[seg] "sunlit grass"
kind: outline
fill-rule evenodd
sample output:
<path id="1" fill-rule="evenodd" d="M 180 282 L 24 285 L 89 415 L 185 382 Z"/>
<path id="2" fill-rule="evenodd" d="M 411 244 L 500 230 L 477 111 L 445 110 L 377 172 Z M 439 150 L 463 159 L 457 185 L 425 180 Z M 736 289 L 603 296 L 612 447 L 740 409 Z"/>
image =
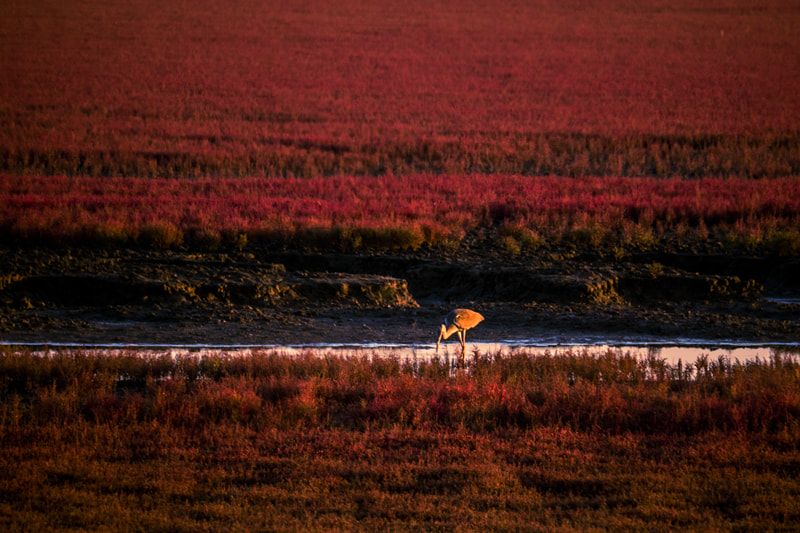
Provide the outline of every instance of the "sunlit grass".
<path id="1" fill-rule="evenodd" d="M 715 252 L 754 253 L 794 256 L 800 252 L 800 180 L 792 178 L 770 180 L 586 178 L 527 177 L 516 175 L 435 176 L 419 174 L 387 178 L 205 179 L 72 178 L 0 175 L 0 237 L 32 243 L 84 244 L 106 246 L 139 246 L 169 249 L 184 246 L 214 249 L 222 246 L 243 249 L 252 243 L 354 252 L 419 249 L 423 245 L 456 250 L 466 235 L 480 233 L 508 254 L 535 253 L 545 246 L 615 253 L 655 249 L 680 250 L 699 248 Z"/>
<path id="2" fill-rule="evenodd" d="M 800 362 L 791 354 L 775 354 L 771 359 L 745 363 L 701 358 L 693 367 L 670 365 L 656 357 L 638 358 L 619 351 L 575 352 L 535 357 L 520 352 L 473 356 L 467 371 L 455 371 L 446 360 L 402 361 L 388 353 L 366 357 L 335 357 L 310 351 L 294 357 L 267 350 L 249 355 L 140 356 L 133 352 L 108 356 L 84 350 L 54 350 L 44 356 L 5 346 L 0 354 L 1 522 L 6 529 L 276 530 L 475 529 L 560 529 L 572 531 L 600 528 L 639 530 L 789 528 L 800 518 L 797 466 L 800 461 Z"/>
<path id="3" fill-rule="evenodd" d="M 258 428 L 310 427 L 320 425 L 359 430 L 378 427 L 422 429 L 446 427 L 486 431 L 552 426 L 617 433 L 628 431 L 673 434 L 692 434 L 714 431 L 793 433 L 800 415 L 800 363 L 794 355 L 775 352 L 770 359 L 741 362 L 723 356 L 713 360 L 705 354 L 692 364 L 671 364 L 653 354 L 643 357 L 619 350 L 531 354 L 522 351 L 472 354 L 466 369 L 455 369 L 455 359 L 423 358 L 400 359 L 391 353 L 347 356 L 309 350 L 295 356 L 262 350 L 251 354 L 156 355 L 140 356 L 134 352 L 114 354 L 76 350 L 61 350 L 42 355 L 6 348 L 1 361 L 6 417 L 58 422 L 87 419 L 94 421 L 137 413 L 132 419 L 139 422 L 166 416 L 189 427 L 204 420 L 244 422 Z M 169 413 L 170 406 L 181 408 Z"/>

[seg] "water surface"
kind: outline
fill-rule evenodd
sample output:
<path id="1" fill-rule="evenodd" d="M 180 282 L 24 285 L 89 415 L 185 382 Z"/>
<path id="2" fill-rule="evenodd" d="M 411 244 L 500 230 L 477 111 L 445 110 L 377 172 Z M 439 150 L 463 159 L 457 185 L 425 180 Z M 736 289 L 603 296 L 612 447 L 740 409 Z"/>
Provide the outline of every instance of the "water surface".
<path id="1" fill-rule="evenodd" d="M 681 362 L 691 364 L 702 356 L 714 359 L 721 357 L 740 362 L 771 359 L 775 354 L 800 354 L 800 343 L 752 343 L 733 340 L 717 340 L 676 338 L 672 339 L 636 337 L 615 338 L 605 337 L 567 337 L 554 336 L 549 338 L 527 339 L 510 339 L 499 341 L 467 341 L 467 359 L 477 354 L 522 353 L 534 356 L 576 353 L 602 354 L 610 351 L 639 358 L 655 356 L 673 365 Z M 113 354 L 132 351 L 142 355 L 170 354 L 174 356 L 218 354 L 245 355 L 260 352 L 272 352 L 290 356 L 312 353 L 319 356 L 365 357 L 395 357 L 402 360 L 427 360 L 437 357 L 453 359 L 460 353 L 460 343 L 448 341 L 442 344 L 437 355 L 435 343 L 406 344 L 402 343 L 365 343 L 266 345 L 236 344 L 229 345 L 207 344 L 174 345 L 168 344 L 91 344 L 69 343 L 54 344 L 40 343 L 21 344 L 0 343 L 11 346 L 27 347 L 42 354 L 63 349 L 82 349 Z"/>

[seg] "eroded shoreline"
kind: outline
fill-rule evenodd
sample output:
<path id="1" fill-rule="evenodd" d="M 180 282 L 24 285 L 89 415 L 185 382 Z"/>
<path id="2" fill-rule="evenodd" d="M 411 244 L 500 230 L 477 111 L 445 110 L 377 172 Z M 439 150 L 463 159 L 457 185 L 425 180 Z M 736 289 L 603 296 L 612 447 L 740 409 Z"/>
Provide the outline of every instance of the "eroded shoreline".
<path id="1" fill-rule="evenodd" d="M 797 266 L 795 259 L 723 258 L 709 256 L 641 255 L 617 262 L 583 258 L 570 259 L 482 257 L 478 254 L 446 257 L 420 253 L 378 255 L 259 250 L 231 253 L 198 253 L 167 251 L 33 248 L 1 251 L 0 340 L 5 342 L 199 344 L 426 343 L 434 336 L 443 315 L 454 306 L 473 307 L 487 317 L 476 336 L 485 341 L 544 336 L 556 331 L 568 335 L 687 337 L 755 342 L 792 343 L 800 339 L 800 306 L 792 300 L 800 291 L 792 273 Z M 775 302 L 764 295 L 791 299 Z"/>

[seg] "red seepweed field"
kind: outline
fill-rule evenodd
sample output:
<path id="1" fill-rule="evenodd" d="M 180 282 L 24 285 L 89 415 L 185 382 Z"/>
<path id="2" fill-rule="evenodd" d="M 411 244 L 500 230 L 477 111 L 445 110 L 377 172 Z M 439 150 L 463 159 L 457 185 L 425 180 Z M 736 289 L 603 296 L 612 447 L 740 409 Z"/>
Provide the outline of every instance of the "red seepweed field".
<path id="1" fill-rule="evenodd" d="M 204 274 L 177 281 L 219 287 L 238 278 L 227 267 L 273 270 L 271 249 L 375 254 L 421 250 L 430 254 L 406 254 L 406 267 L 467 260 L 457 276 L 519 256 L 515 273 L 547 263 L 549 275 L 584 279 L 600 264 L 614 281 L 622 258 L 646 261 L 656 300 L 604 300 L 605 323 L 620 331 L 731 331 L 762 339 L 777 332 L 787 339 L 797 328 L 797 305 L 698 293 L 687 305 L 678 267 L 651 262 L 671 256 L 752 259 L 763 275 L 782 274 L 773 287 L 797 289 L 793 270 L 800 250 L 800 6 L 795 0 L 404 1 L 120 0 L 0 0 L 0 313 L 0 335 L 64 333 L 109 318 L 154 334 L 209 325 L 240 332 L 284 324 L 283 332 L 323 326 L 327 339 L 340 314 L 359 319 L 338 335 L 363 335 L 371 313 L 424 328 L 451 294 L 448 289 L 408 312 L 317 301 L 276 310 L 261 302 L 245 306 L 217 296 L 87 304 L 82 289 L 113 269 L 148 267 L 113 273 L 135 300 L 139 280 L 168 289 L 178 263 Z M 615 351 L 536 357 L 523 353 L 474 354 L 466 370 L 454 371 L 442 360 L 409 364 L 391 357 L 337 359 L 315 351 L 296 358 L 266 351 L 247 356 L 145 357 L 134 351 L 112 356 L 76 348 L 41 353 L 0 345 L 0 529 L 175 531 L 381 531 L 796 530 L 800 521 L 800 409 L 798 360 L 791 352 L 748 363 L 701 358 L 693 365 L 668 365 L 654 356 L 642 361 Z M 601 316 L 590 303 L 566 299 L 548 303 L 520 302 L 515 315 L 557 324 Z M 46 291 L 80 280 L 54 304 Z M 261 246 L 255 254 L 205 253 L 251 246 Z"/>
<path id="2" fill-rule="evenodd" d="M 276 4 L 256 2 L 82 3 L 43 0 L 9 5 L 0 21 L 0 172 L 1 231 L 10 239 L 174 246 L 182 244 L 254 241 L 335 242 L 341 248 L 413 248 L 425 243 L 452 248 L 479 225 L 496 229 L 510 250 L 535 248 L 543 241 L 646 247 L 679 236 L 718 237 L 737 251 L 765 246 L 789 254 L 797 253 L 797 176 L 800 171 L 800 124 L 798 60 L 800 12 L 793 2 L 680 3 L 604 1 L 596 4 L 367 2 Z M 187 181 L 136 181 L 136 177 L 191 179 Z M 771 178 L 768 182 L 737 181 L 742 178 Z"/>
<path id="3" fill-rule="evenodd" d="M 313 247 L 325 243 L 348 251 L 400 249 L 415 249 L 422 245 L 453 247 L 469 232 L 490 228 L 489 237 L 533 251 L 545 242 L 573 244 L 591 248 L 612 247 L 644 249 L 723 239 L 726 249 L 737 251 L 767 250 L 784 254 L 796 254 L 800 245 L 800 181 L 793 178 L 762 180 L 619 178 L 571 178 L 482 175 L 465 176 L 411 175 L 396 177 L 350 177 L 265 179 L 245 178 L 176 180 L 167 179 L 41 177 L 4 175 L 0 177 L 0 230 L 8 237 L 22 241 L 154 246 L 170 248 L 185 244 L 225 245 L 250 242 L 282 244 L 298 241 Z"/>
<path id="4" fill-rule="evenodd" d="M 620 351 L 571 351 L 534 357 L 523 352 L 472 354 L 469 372 L 453 372 L 446 360 L 401 361 L 390 353 L 340 358 L 312 351 L 294 358 L 275 352 L 146 357 L 123 350 L 114 355 L 79 349 L 39 353 L 0 347 L 0 375 L 4 376 L 0 409 L 0 523 L 7 529 L 87 530 L 452 531 L 721 530 L 794 529 L 800 517 L 798 356 L 777 353 L 767 361 L 742 363 L 706 356 L 693 365 L 670 365 L 655 355 L 643 360 Z"/>
<path id="5" fill-rule="evenodd" d="M 798 174 L 799 166 L 800 99 L 798 6 L 790 0 L 683 2 L 604 0 L 600 2 L 407 2 L 350 0 L 333 4 L 316 0 L 297 4 L 252 1 L 84 2 L 38 0 L 6 4 L 0 24 L 0 170 L 23 174 L 119 176 L 298 176 L 407 174 L 416 172 L 691 177 L 773 177 Z"/>

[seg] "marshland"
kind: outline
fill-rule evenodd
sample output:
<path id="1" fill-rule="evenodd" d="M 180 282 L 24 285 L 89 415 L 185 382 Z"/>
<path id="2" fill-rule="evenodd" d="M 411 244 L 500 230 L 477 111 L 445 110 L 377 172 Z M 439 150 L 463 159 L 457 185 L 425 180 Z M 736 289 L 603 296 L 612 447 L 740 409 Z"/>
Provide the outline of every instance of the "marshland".
<path id="1" fill-rule="evenodd" d="M 671 365 L 658 357 L 638 358 L 619 350 L 566 352 L 555 356 L 500 352 L 475 355 L 466 370 L 454 372 L 446 360 L 402 361 L 387 352 L 378 357 L 329 356 L 310 350 L 293 357 L 267 350 L 242 356 L 220 353 L 203 356 L 141 355 L 134 351 L 108 355 L 80 349 L 61 349 L 42 354 L 4 347 L 0 359 L 2 381 L 3 523 L 7 529 L 281 530 L 468 529 L 704 529 L 794 528 L 799 518 L 800 361 L 794 353 L 775 353 L 770 359 L 743 363 L 724 358 L 705 358 L 690 366 Z"/>
<path id="2" fill-rule="evenodd" d="M 568 2 L 311 2 L 276 4 L 246 0 L 151 2 L 37 0 L 4 4 L 0 25 L 0 450 L 0 526 L 3 530 L 100 531 L 385 531 L 794 530 L 800 522 L 800 302 L 800 79 L 797 75 L 800 11 L 792 2 Z M 455 368 L 451 343 L 437 358 L 431 354 L 442 318 L 456 306 L 474 309 L 486 319 L 468 334 L 466 366 Z M 675 359 L 667 351 L 688 341 L 699 353 Z"/>

